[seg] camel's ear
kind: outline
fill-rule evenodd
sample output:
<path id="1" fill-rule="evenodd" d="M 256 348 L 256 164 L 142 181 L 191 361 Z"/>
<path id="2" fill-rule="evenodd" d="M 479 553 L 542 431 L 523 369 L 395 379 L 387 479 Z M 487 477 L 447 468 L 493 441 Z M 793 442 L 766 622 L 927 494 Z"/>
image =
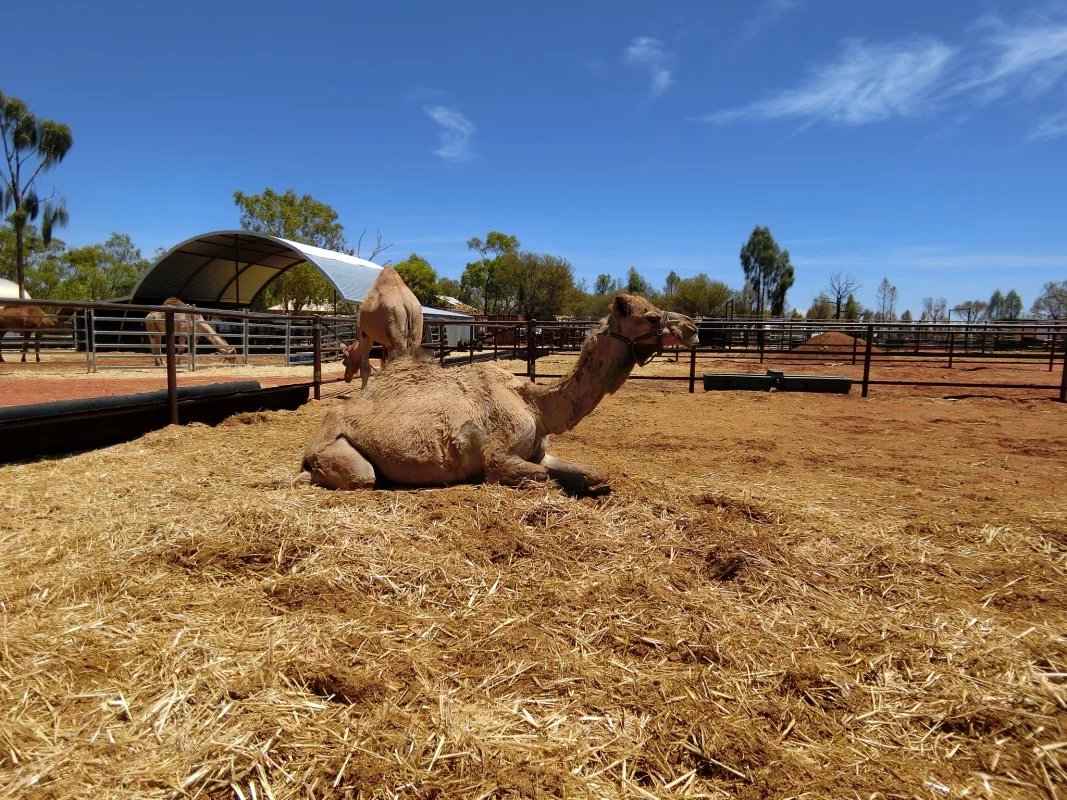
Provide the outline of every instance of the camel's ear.
<path id="1" fill-rule="evenodd" d="M 624 295 L 620 294 L 615 297 L 614 306 L 617 312 L 624 317 L 629 315 L 629 307 L 628 298 Z"/>

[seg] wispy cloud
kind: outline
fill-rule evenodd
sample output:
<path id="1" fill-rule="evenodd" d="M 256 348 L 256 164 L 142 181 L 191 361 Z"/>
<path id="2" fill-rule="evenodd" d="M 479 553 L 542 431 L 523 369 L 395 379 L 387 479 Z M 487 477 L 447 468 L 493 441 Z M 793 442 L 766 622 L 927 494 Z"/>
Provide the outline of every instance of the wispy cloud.
<path id="1" fill-rule="evenodd" d="M 1067 25 L 1047 22 L 1028 22 L 1012 27 L 998 18 L 986 17 L 976 23 L 975 28 L 984 33 L 973 59 L 965 74 L 953 89 L 956 93 L 973 92 L 982 101 L 997 99 L 1017 89 L 1030 99 L 1045 93 L 1056 85 L 1067 71 Z"/>
<path id="2" fill-rule="evenodd" d="M 766 0 L 756 8 L 753 14 L 744 20 L 738 38 L 738 43 L 748 42 L 767 29 L 775 25 L 788 14 L 802 5 L 801 0 Z"/>
<path id="3" fill-rule="evenodd" d="M 873 45 L 857 40 L 847 41 L 839 60 L 815 69 L 804 84 L 743 107 L 715 113 L 702 118 L 713 122 L 724 122 L 747 117 L 760 119 L 797 118 L 813 121 L 821 119 L 832 122 L 853 125 L 875 122 L 899 116 L 913 116 L 928 103 L 954 52 L 952 48 L 936 39 L 921 38 L 906 42 L 884 45 Z"/>
<path id="4" fill-rule="evenodd" d="M 1031 102 L 1061 85 L 1067 73 L 1067 23 L 1034 16 L 1011 24 L 997 17 L 983 17 L 970 26 L 966 38 L 955 44 L 932 37 L 918 37 L 891 43 L 871 43 L 854 39 L 843 42 L 839 56 L 810 70 L 806 79 L 796 88 L 782 90 L 749 104 L 708 114 L 697 119 L 718 123 L 747 119 L 798 119 L 808 124 L 820 121 L 842 125 L 860 125 L 966 108 L 975 108 L 1006 98 Z M 1038 140 L 1061 136 L 1062 116 L 1054 115 L 1041 121 L 1028 138 Z"/>
<path id="5" fill-rule="evenodd" d="M 471 140 L 477 129 L 473 123 L 461 112 L 453 108 L 438 105 L 424 107 L 425 112 L 440 126 L 440 147 L 433 152 L 447 161 L 458 162 L 469 160 L 475 157 L 471 145 Z"/>
<path id="6" fill-rule="evenodd" d="M 624 52 L 623 59 L 624 63 L 643 67 L 648 70 L 651 82 L 650 89 L 653 96 L 659 96 L 674 82 L 670 66 L 673 58 L 665 49 L 662 41 L 651 37 L 638 37 L 631 42 Z"/>
<path id="7" fill-rule="evenodd" d="M 1058 138 L 1067 135 L 1067 111 L 1047 116 L 1040 120 L 1027 137 L 1031 141 L 1046 141 Z"/>

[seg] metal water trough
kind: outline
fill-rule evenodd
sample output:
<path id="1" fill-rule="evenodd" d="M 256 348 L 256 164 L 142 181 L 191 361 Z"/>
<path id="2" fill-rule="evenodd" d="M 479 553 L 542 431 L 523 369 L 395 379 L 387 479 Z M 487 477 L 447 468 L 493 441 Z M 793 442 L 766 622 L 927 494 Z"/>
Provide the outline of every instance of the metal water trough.
<path id="1" fill-rule="evenodd" d="M 789 376 L 778 370 L 768 370 L 766 376 L 750 373 L 704 373 L 704 391 L 727 390 L 768 391 L 772 389 L 784 392 L 808 392 L 849 394 L 852 382 L 849 378 L 834 376 Z"/>
<path id="2" fill-rule="evenodd" d="M 705 391 L 722 390 L 768 391 L 775 386 L 775 378 L 770 375 L 762 375 L 746 373 L 704 373 L 704 385 Z"/>
<path id="3" fill-rule="evenodd" d="M 168 394 L 166 389 L 118 397 L 100 397 L 61 401 L 0 409 L 0 463 L 85 450 L 126 441 L 169 424 Z M 276 409 L 296 409 L 308 400 L 308 384 L 262 388 L 257 381 L 240 381 L 178 388 L 178 407 L 182 423 L 194 421 L 215 424 L 235 413 Z"/>

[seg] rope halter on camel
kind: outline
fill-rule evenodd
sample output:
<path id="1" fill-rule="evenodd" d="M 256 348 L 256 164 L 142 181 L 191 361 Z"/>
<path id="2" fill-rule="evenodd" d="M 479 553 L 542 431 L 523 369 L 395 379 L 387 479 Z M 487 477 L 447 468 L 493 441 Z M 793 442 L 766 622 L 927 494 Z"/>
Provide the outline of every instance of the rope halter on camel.
<path id="1" fill-rule="evenodd" d="M 610 336 L 628 344 L 635 362 L 642 367 L 648 363 L 657 355 L 663 352 L 663 336 L 669 334 L 668 323 L 668 312 L 664 310 L 658 328 L 636 337 L 628 337 L 610 329 L 605 332 Z M 643 360 L 637 355 L 636 343 L 652 338 L 656 338 L 656 347 Z"/>

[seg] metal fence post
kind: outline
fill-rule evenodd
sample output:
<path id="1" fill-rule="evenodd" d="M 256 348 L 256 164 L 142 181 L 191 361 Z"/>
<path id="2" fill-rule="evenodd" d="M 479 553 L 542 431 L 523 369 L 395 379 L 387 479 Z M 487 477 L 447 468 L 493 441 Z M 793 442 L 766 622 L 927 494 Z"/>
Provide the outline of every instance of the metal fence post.
<path id="1" fill-rule="evenodd" d="M 246 312 L 243 317 L 242 343 L 243 357 L 243 363 L 246 367 L 249 363 L 249 320 Z"/>
<path id="2" fill-rule="evenodd" d="M 869 380 L 873 341 L 874 329 L 873 324 L 867 326 L 867 335 L 865 351 L 864 369 L 862 387 L 862 397 L 867 397 L 869 392 Z"/>
<path id="3" fill-rule="evenodd" d="M 695 393 L 696 352 L 696 348 L 690 348 L 689 389 L 689 393 L 691 394 Z"/>
<path id="4" fill-rule="evenodd" d="M 291 319 L 286 317 L 285 324 L 284 343 L 285 363 L 286 367 L 292 365 L 291 354 Z"/>
<path id="5" fill-rule="evenodd" d="M 1050 351 L 1050 355 L 1048 369 L 1049 373 L 1053 371 L 1054 367 L 1056 351 L 1056 341 L 1057 335 L 1056 331 L 1051 332 Z M 1067 335 L 1065 335 L 1065 346 L 1067 346 Z"/>
<path id="6" fill-rule="evenodd" d="M 854 327 L 851 329 L 853 341 L 852 356 L 852 365 L 855 365 L 857 361 L 858 345 L 858 339 L 859 337 L 855 335 L 857 331 L 856 331 Z"/>
<path id="7" fill-rule="evenodd" d="M 531 382 L 535 382 L 535 362 L 534 339 L 534 325 L 532 320 L 527 322 L 527 373 Z"/>
<path id="8" fill-rule="evenodd" d="M 88 372 L 92 373 L 96 373 L 95 333 L 95 311 L 92 307 L 86 310 L 85 316 L 87 363 Z"/>
<path id="9" fill-rule="evenodd" d="M 952 369 L 953 365 L 954 349 L 954 332 L 950 327 L 948 339 L 948 368 Z"/>
<path id="10" fill-rule="evenodd" d="M 170 424 L 180 425 L 178 403 L 175 332 L 175 319 L 173 310 L 166 310 L 165 315 L 166 362 L 168 397 L 168 404 L 170 415 Z"/>
<path id="11" fill-rule="evenodd" d="M 439 364 L 443 367 L 446 354 L 446 346 L 447 342 L 446 337 L 447 336 L 442 323 L 437 323 L 438 335 L 438 343 L 440 348 L 439 359 Z"/>
<path id="12" fill-rule="evenodd" d="M 316 316 L 313 321 L 313 394 L 315 400 L 319 400 L 321 396 L 322 370 L 322 347 L 321 324 L 320 318 Z"/>
<path id="13" fill-rule="evenodd" d="M 1059 397 L 1060 402 L 1067 403 L 1067 334 L 1064 337 L 1064 349 Z"/>

